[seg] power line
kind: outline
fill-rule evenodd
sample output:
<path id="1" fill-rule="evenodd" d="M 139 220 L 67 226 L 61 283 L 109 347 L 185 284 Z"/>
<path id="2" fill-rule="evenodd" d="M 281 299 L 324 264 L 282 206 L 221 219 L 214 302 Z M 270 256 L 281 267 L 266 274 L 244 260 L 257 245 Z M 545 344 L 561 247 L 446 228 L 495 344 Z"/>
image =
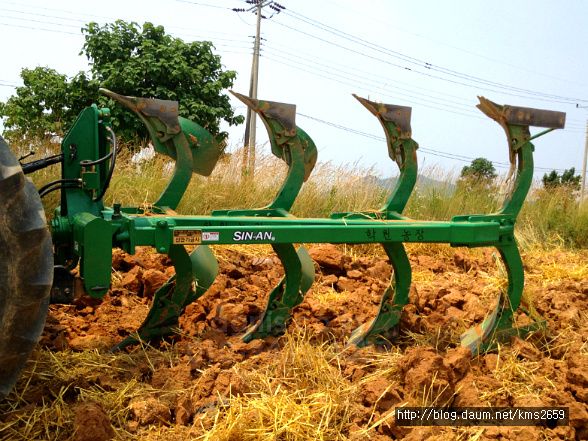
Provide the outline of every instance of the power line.
<path id="1" fill-rule="evenodd" d="M 534 99 L 540 99 L 536 97 L 543 97 L 545 101 L 562 102 L 569 104 L 579 102 L 588 102 L 588 100 L 555 95 L 509 85 L 493 81 L 440 66 L 409 56 L 397 51 L 392 50 L 335 28 L 291 10 L 287 10 L 286 15 L 344 39 L 376 51 L 424 68 L 458 78 L 463 80 L 490 86 L 534 96 Z M 440 77 L 432 76 L 438 79 L 449 81 L 449 79 Z M 422 72 L 404 67 L 406 69 L 423 74 Z M 465 86 L 472 87 L 472 85 L 457 83 Z"/>
<path id="2" fill-rule="evenodd" d="M 22 25 L 0 22 L 0 26 L 5 26 L 18 28 L 34 30 L 38 30 L 57 33 L 64 34 L 79 36 L 81 36 L 81 34 L 60 30 L 37 27 Z"/>
<path id="3" fill-rule="evenodd" d="M 334 68 L 338 71 L 346 71 L 353 75 L 360 76 L 365 79 L 366 75 L 375 79 L 379 78 L 387 83 L 390 81 L 390 77 L 359 69 L 352 65 L 340 63 L 332 60 L 328 60 L 324 57 L 303 57 L 297 54 L 284 49 L 284 47 L 291 50 L 297 50 L 290 47 L 280 45 L 275 48 L 281 54 L 285 54 L 308 62 L 314 65 L 320 65 L 329 68 Z M 395 86 L 388 86 L 413 93 L 422 93 L 418 91 L 425 91 L 432 94 L 444 96 L 463 101 L 465 103 L 469 103 L 470 99 L 433 89 L 431 89 L 394 79 L 394 84 L 400 84 L 412 88 L 412 90 Z M 272 49 L 273 44 L 268 47 Z M 455 104 L 462 104 L 454 101 Z M 355 71 L 357 74 L 349 71 Z"/>
<path id="4" fill-rule="evenodd" d="M 0 8 L 0 11 L 4 11 L 22 15 L 30 15 L 49 18 L 54 18 L 65 21 L 72 21 L 80 24 L 80 19 L 44 14 L 38 13 L 39 12 L 34 13 L 20 10 L 5 8 Z M 5 16 L 4 18 L 20 19 L 16 17 L 11 17 Z M 58 25 L 71 26 L 64 24 L 60 24 Z"/>
<path id="5" fill-rule="evenodd" d="M 223 6 L 207 3 L 200 2 L 188 0 L 175 0 L 175 1 L 180 3 L 184 3 L 201 6 L 213 8 L 230 10 L 232 8 L 230 8 Z"/>
<path id="6" fill-rule="evenodd" d="M 326 75 L 302 68 L 298 65 L 285 62 L 264 55 L 264 59 L 296 69 L 310 74 L 314 76 L 321 77 L 340 84 L 356 88 L 360 82 L 354 81 L 353 83 L 344 81 L 332 76 Z M 450 113 L 457 115 L 473 118 L 486 121 L 486 119 L 481 116 L 477 116 L 473 114 L 468 114 L 455 111 L 445 108 L 423 103 L 414 99 L 408 99 L 407 103 L 415 103 L 421 106 Z M 566 129 L 567 132 L 581 133 L 578 131 Z M 384 96 L 389 96 L 386 89 L 379 88 L 385 91 Z"/>
<path id="7" fill-rule="evenodd" d="M 41 14 L 37 12 L 29 12 L 16 9 L 0 8 L 0 10 L 21 14 L 58 19 L 78 23 L 82 26 L 87 23 L 83 19 L 67 17 L 56 15 Z M 100 19 L 115 20 L 115 18 L 101 15 L 95 15 L 82 14 L 62 9 L 42 7 L 35 6 L 35 10 L 41 9 L 41 10 L 62 12 L 71 15 L 84 16 L 93 19 Z M 583 121 L 577 121 L 568 117 L 567 124 L 568 128 L 583 130 Z M 206 36 L 182 32 L 174 33 L 178 36 L 201 39 L 207 39 L 208 35 Z M 245 43 L 243 40 L 215 37 L 213 41 L 224 41 L 241 43 Z M 25 3 L 5 1 L 1 2 L 2 3 L 24 7 L 32 7 Z M 458 99 L 464 100 L 464 98 L 453 95 L 441 93 L 429 89 L 430 93 L 445 95 Z M 61 27 L 63 24 L 29 19 L 29 21 L 45 24 L 54 24 Z M 166 26 L 166 29 L 183 29 L 190 30 L 193 28 L 188 28 L 176 26 Z M 215 43 L 215 47 L 232 47 L 243 48 L 243 46 L 234 46 Z M 233 35 L 235 34 L 207 30 L 207 32 L 226 35 Z M 204 2 L 185 2 L 196 5 L 208 6 Z M 4 23 L 7 26 L 27 28 L 22 25 Z M 403 90 L 413 93 L 418 93 L 420 92 L 411 91 L 395 86 L 389 86 L 396 89 Z M 57 30 L 51 29 L 37 28 L 40 30 L 44 30 L 52 32 L 58 32 Z M 239 53 L 232 51 L 222 50 L 223 53 Z M 5 17 L 23 21 L 23 19 L 16 17 Z M 209 6 L 220 7 L 217 5 L 208 5 Z M 72 25 L 64 25 L 67 26 L 76 27 Z M 61 32 L 62 33 L 72 34 L 73 33 Z M 289 53 L 292 57 L 296 55 Z M 453 103 L 459 106 L 459 103 Z M 309 20 L 313 20 L 306 17 Z"/>
<path id="8" fill-rule="evenodd" d="M 79 26 L 69 24 L 52 22 L 50 21 L 41 20 L 37 20 L 30 18 L 23 18 L 7 16 L 2 17 L 6 19 L 8 19 L 27 22 L 28 23 L 37 23 L 45 25 L 53 25 L 61 27 L 67 27 L 72 28 L 79 29 Z"/>
<path id="9" fill-rule="evenodd" d="M 4 26 L 20 28 L 33 30 L 50 32 L 64 34 L 69 35 L 82 36 L 82 33 L 75 33 L 56 29 L 44 28 L 45 27 L 32 26 L 20 25 L 12 23 L 6 23 L 0 22 L 0 26 Z M 212 42 L 215 48 L 224 47 L 235 49 L 249 49 L 249 47 L 232 45 L 230 44 L 220 44 Z M 233 53 L 236 51 L 232 51 L 220 50 L 224 53 Z M 181 35 L 183 34 L 171 33 L 169 34 L 174 35 Z"/>
<path id="10" fill-rule="evenodd" d="M 85 14 L 62 9 L 55 8 L 41 7 L 37 5 L 32 6 L 25 3 L 1 0 L 0 4 L 15 5 L 22 8 L 34 8 L 35 12 L 31 12 L 19 11 L 22 13 L 36 15 L 38 10 L 64 13 L 70 15 L 80 16 L 86 18 L 72 18 L 56 16 L 51 16 L 53 17 L 65 20 L 75 20 L 87 23 L 85 20 L 89 19 L 98 20 L 103 20 L 113 22 L 121 17 L 106 16 L 97 14 Z M 173 29 L 193 31 L 194 27 L 170 26 L 165 26 L 166 29 Z M 231 35 L 236 35 L 233 33 L 209 30 L 205 30 L 206 34 Z"/>
<path id="11" fill-rule="evenodd" d="M 401 92 L 394 92 L 397 95 L 418 99 L 428 103 L 442 106 L 462 112 L 467 112 L 471 114 L 466 116 L 473 116 L 480 119 L 484 119 L 475 112 L 470 111 L 470 107 L 465 107 L 465 105 L 457 102 L 401 88 L 393 85 L 383 86 L 377 81 L 353 73 L 347 72 L 343 68 L 336 71 L 331 70 L 328 65 L 322 64 L 328 68 L 326 70 L 316 66 L 317 63 L 309 62 L 311 64 L 296 62 L 314 71 L 323 72 L 330 75 L 329 79 L 340 78 L 344 80 L 354 81 L 353 83 L 341 82 L 343 84 L 354 86 L 358 84 L 371 88 L 371 90 L 380 90 L 389 93 L 393 92 L 390 89 L 397 89 Z M 270 57 L 278 57 L 283 63 L 298 69 L 297 65 L 287 64 L 292 56 L 302 60 L 307 60 L 290 53 L 288 58 L 270 49 Z M 277 62 L 281 61 L 266 56 L 265 57 Z M 411 94 L 417 94 L 417 96 Z"/>
<path id="12" fill-rule="evenodd" d="M 282 64 L 292 68 L 306 72 L 312 75 L 324 78 L 344 85 L 349 86 L 356 88 L 358 83 L 354 81 L 353 83 L 349 82 L 343 81 L 334 77 L 311 71 L 300 67 L 300 66 L 277 60 L 267 56 L 263 57 L 276 63 Z M 432 105 L 416 101 L 417 100 L 412 99 L 410 101 L 432 109 L 438 110 L 472 118 L 483 120 L 484 118 L 477 116 L 473 114 L 463 113 L 445 108 Z"/>
<path id="13" fill-rule="evenodd" d="M 359 14 L 369 18 L 370 20 L 379 22 L 387 26 L 394 26 L 394 30 L 419 38 L 431 41 L 435 44 L 445 46 L 450 48 L 494 63 L 503 65 L 539 76 L 562 82 L 578 85 L 585 86 L 585 83 L 570 80 L 570 79 L 558 77 L 534 70 L 499 59 L 492 57 L 442 41 L 436 37 L 431 37 L 419 33 L 413 32 L 401 27 L 395 22 L 392 25 L 389 21 L 381 19 L 372 15 L 365 14 L 365 8 L 360 9 L 350 8 L 347 5 L 343 6 L 343 4 L 328 0 L 323 0 L 323 2 L 334 4 L 339 8 L 343 8 L 354 11 L 350 12 L 356 16 Z"/>
<path id="14" fill-rule="evenodd" d="M 82 19 L 76 18 L 65 17 L 57 15 L 42 14 L 35 12 L 31 12 L 14 9 L 0 8 L 0 11 L 5 11 L 23 15 L 27 15 L 35 17 L 42 17 L 74 22 L 78 24 L 78 26 L 67 24 L 36 20 L 28 17 L 24 18 L 7 16 L 3 17 L 15 20 L 32 22 L 44 24 L 49 24 L 59 26 L 66 26 L 76 28 L 84 26 L 88 23 Z M 192 34 L 184 32 L 175 33 L 174 31 L 169 33 L 201 39 L 207 39 L 204 35 Z M 247 41 L 240 39 L 234 39 L 219 37 L 215 37 L 213 40 L 243 43 L 248 43 Z M 171 26 L 170 27 L 166 27 L 166 29 L 187 29 L 189 28 Z M 86 16 L 93 19 L 98 18 L 95 16 Z M 233 35 L 231 34 L 223 33 L 226 35 Z"/>
<path id="15" fill-rule="evenodd" d="M 265 59 L 323 78 L 331 80 L 343 85 L 350 86 L 356 88 L 358 85 L 363 86 L 371 90 L 376 90 L 380 91 L 394 99 L 400 96 L 409 98 L 408 101 L 433 109 L 444 111 L 458 115 L 484 120 L 486 119 L 463 104 L 453 101 L 390 85 L 386 86 L 382 86 L 374 80 L 353 73 L 337 67 L 337 71 L 331 70 L 329 65 L 320 62 L 316 63 L 308 59 L 281 49 L 277 50 L 270 47 L 266 47 Z M 582 130 L 582 127 L 567 123 L 567 130 L 574 132 Z M 309 62 L 295 64 L 287 62 L 293 57 L 302 60 Z M 327 66 L 326 70 L 316 66 L 318 65 Z M 389 89 L 397 89 L 401 92 L 393 91 Z M 288 54 L 288 57 L 283 56 L 282 53 Z M 388 95 L 394 92 L 394 96 Z M 412 95 L 416 94 L 420 96 Z"/>
<path id="16" fill-rule="evenodd" d="M 280 46 L 275 48 L 266 44 L 266 50 L 270 52 L 265 57 L 270 60 L 313 74 L 310 71 L 300 68 L 300 66 L 287 63 L 284 60 L 290 61 L 291 57 L 306 62 L 301 64 L 312 70 L 328 73 L 330 75 L 354 81 L 352 85 L 359 84 L 363 84 L 369 87 L 388 92 L 393 92 L 389 89 L 395 89 L 394 94 L 419 99 L 436 104 L 446 106 L 470 113 L 475 114 L 475 117 L 484 120 L 477 112 L 471 111 L 471 107 L 459 102 L 442 97 L 433 96 L 427 93 L 420 92 L 419 89 L 432 93 L 462 100 L 465 102 L 470 100 L 457 96 L 420 87 L 416 90 L 412 90 L 394 85 L 398 82 L 401 84 L 409 84 L 394 80 L 394 84 L 389 84 L 383 85 L 378 81 L 369 77 L 378 77 L 389 81 L 389 78 L 382 76 L 373 74 L 353 67 L 334 62 L 330 60 L 325 64 L 325 57 L 315 61 L 284 49 Z M 566 129 L 577 129 L 583 131 L 584 127 L 583 123 L 575 122 L 575 120 L 568 118 L 566 124 Z M 324 66 L 327 70 L 321 69 L 316 66 Z M 351 85 L 348 83 L 338 81 L 340 84 Z M 419 94 L 418 98 L 410 94 Z M 281 61 L 271 58 L 278 57 Z M 350 78 L 345 75 L 349 75 L 355 78 Z M 330 79 L 335 79 L 332 77 L 327 77 Z"/>
<path id="17" fill-rule="evenodd" d="M 364 137 L 383 142 L 386 142 L 386 138 L 368 133 L 339 124 L 301 113 L 297 112 L 297 116 L 301 116 L 308 119 L 351 133 Z M 474 159 L 466 156 L 455 154 L 427 148 L 419 147 L 419 150 L 433 155 L 464 162 L 470 162 Z M 504 169 L 509 167 L 509 165 L 505 163 L 497 161 L 491 161 Z"/>
<path id="18" fill-rule="evenodd" d="M 420 75 L 459 85 L 479 90 L 481 87 L 473 85 L 427 73 L 408 67 L 371 55 L 365 53 L 334 42 L 329 40 L 324 39 L 315 35 L 287 25 L 276 20 L 274 23 L 294 31 L 342 49 L 392 66 L 403 70 L 416 73 Z M 529 99 L 528 96 L 487 88 L 483 88 L 483 90 L 513 96 Z M 534 100 L 553 102 L 557 102 L 557 101 L 533 97 Z M 571 102 L 566 101 L 559 103 L 572 104 Z"/>

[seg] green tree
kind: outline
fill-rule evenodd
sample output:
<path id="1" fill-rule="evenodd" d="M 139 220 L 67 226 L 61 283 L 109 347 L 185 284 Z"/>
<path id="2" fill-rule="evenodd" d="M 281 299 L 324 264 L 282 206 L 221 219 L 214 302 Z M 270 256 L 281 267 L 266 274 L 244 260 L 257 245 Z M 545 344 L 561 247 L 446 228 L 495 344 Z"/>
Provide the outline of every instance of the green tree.
<path id="1" fill-rule="evenodd" d="M 98 87 L 96 83 L 88 79 L 85 73 L 81 72 L 71 78 L 61 74 L 47 67 L 38 67 L 34 69 L 22 69 L 21 75 L 24 85 L 16 89 L 16 94 L 8 99 L 6 103 L 0 103 L 0 117 L 4 117 L 5 135 L 8 139 L 38 139 L 55 134 L 62 134 L 76 117 L 80 110 L 91 103 L 97 97 Z"/>
<path id="2" fill-rule="evenodd" d="M 573 166 L 572 168 L 564 170 L 560 176 L 557 171 L 553 170 L 548 174 L 544 174 L 542 180 L 544 188 L 567 187 L 574 191 L 580 190 L 581 176 L 575 174 L 575 169 Z"/>
<path id="3" fill-rule="evenodd" d="M 492 162 L 485 158 L 475 158 L 469 166 L 463 166 L 459 180 L 480 184 L 491 184 L 497 176 L 495 168 L 492 163 Z"/>
<path id="4" fill-rule="evenodd" d="M 102 86 L 121 94 L 175 100 L 180 101 L 180 115 L 193 120 L 215 134 L 219 134 L 219 124 L 221 119 L 232 125 L 243 122 L 243 116 L 235 116 L 230 104 L 228 96 L 222 93 L 224 89 L 232 87 L 237 72 L 223 70 L 220 56 L 214 54 L 212 42 L 186 42 L 166 34 L 163 27 L 147 23 L 140 27 L 135 23 L 128 23 L 118 20 L 114 23 L 101 26 L 93 22 L 84 27 L 85 41 L 82 51 L 87 57 L 90 63 L 92 75 Z M 146 136 L 143 125 L 134 116 L 117 106 L 109 105 L 113 115 L 127 135 L 136 133 Z"/>
<path id="5" fill-rule="evenodd" d="M 186 42 L 166 34 L 163 27 L 147 23 L 142 26 L 118 20 L 102 26 L 92 22 L 82 29 L 85 39 L 81 53 L 87 56 L 90 66 L 90 73 L 81 72 L 70 79 L 50 68 L 23 69 L 21 73 L 24 85 L 16 89 L 16 94 L 0 105 L 0 117 L 5 118 L 6 135 L 10 138 L 20 138 L 43 137 L 50 133 L 63 134 L 71 125 L 80 111 L 91 102 L 111 108 L 115 129 L 126 138 L 147 136 L 144 126 L 136 117 L 107 98 L 98 96 L 98 86 L 105 87 L 121 94 L 175 100 L 180 101 L 180 115 L 198 122 L 214 134 L 223 138 L 227 133 L 219 133 L 220 120 L 224 120 L 231 125 L 242 123 L 243 117 L 234 115 L 227 95 L 222 90 L 231 87 L 236 76 L 236 72 L 223 70 L 220 57 L 214 54 L 211 42 Z"/>

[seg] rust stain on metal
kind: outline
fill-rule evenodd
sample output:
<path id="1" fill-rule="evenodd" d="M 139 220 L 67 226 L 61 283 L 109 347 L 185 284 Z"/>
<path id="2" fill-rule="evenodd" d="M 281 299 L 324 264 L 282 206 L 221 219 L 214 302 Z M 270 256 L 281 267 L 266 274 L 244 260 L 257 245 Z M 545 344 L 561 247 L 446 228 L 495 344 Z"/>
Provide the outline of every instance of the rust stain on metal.
<path id="1" fill-rule="evenodd" d="M 199 142 L 198 138 L 194 135 L 190 133 L 191 134 L 188 134 L 189 139 L 192 144 L 196 146 L 200 143 Z"/>

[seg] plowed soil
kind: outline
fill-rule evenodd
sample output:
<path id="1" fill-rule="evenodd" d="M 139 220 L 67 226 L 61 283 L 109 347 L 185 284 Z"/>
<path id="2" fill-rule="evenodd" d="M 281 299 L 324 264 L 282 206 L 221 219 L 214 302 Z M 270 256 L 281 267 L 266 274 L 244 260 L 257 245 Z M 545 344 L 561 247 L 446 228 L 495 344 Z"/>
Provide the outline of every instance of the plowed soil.
<path id="1" fill-rule="evenodd" d="M 333 353 L 326 366 L 355 392 L 345 395 L 345 414 L 340 414 L 340 426 L 325 433 L 325 439 L 394 439 L 417 440 L 465 439 L 489 440 L 588 439 L 588 254 L 563 251 L 529 252 L 525 256 L 527 309 L 547 319 L 547 330 L 523 340 L 517 338 L 494 352 L 474 358 L 458 344 L 461 332 L 480 322 L 493 307 L 503 283 L 503 270 L 491 250 L 409 249 L 414 274 L 409 304 L 405 309 L 398 338 L 388 346 L 361 348 L 344 346 L 353 329 L 375 316 L 382 292 L 389 283 L 391 271 L 386 257 L 328 245 L 310 247 L 317 274 L 316 282 L 297 309 L 285 335 L 244 343 L 239 338 L 261 315 L 268 293 L 284 274 L 278 258 L 265 248 L 252 252 L 246 247 L 219 247 L 215 249 L 221 272 L 207 294 L 189 306 L 181 319 L 179 335 L 153 349 L 161 355 L 128 366 L 114 360 L 109 375 L 98 367 L 95 374 L 73 380 L 68 393 L 60 396 L 76 415 L 63 434 L 78 440 L 135 439 L 196 439 L 207 434 L 209 439 L 257 439 L 245 428 L 213 432 L 234 408 L 231 400 L 247 399 L 259 392 L 251 377 L 284 358 L 291 346 Z M 113 290 L 102 300 L 81 299 L 74 305 L 52 306 L 41 343 L 43 353 L 60 354 L 97 350 L 101 354 L 138 327 L 146 315 L 155 290 L 174 272 L 169 259 L 146 249 L 131 257 L 117 250 L 113 264 Z M 551 429 L 534 427 L 414 428 L 397 426 L 392 415 L 396 407 L 409 405 L 498 406 L 567 406 L 570 411 L 570 426 Z M 149 391 L 137 396 L 123 396 L 120 419 L 105 410 L 109 403 L 96 403 L 75 390 L 93 387 L 116 394 L 132 380 Z M 31 376 L 26 388 L 22 380 L 17 389 L 30 409 L 57 395 L 63 384 L 55 384 L 50 375 Z M 267 439 L 305 439 L 286 432 Z M 285 391 L 300 380 L 280 380 Z M 522 312 L 516 319 L 520 325 L 530 321 Z M 0 421 L 6 424 L 13 421 L 8 413 Z"/>

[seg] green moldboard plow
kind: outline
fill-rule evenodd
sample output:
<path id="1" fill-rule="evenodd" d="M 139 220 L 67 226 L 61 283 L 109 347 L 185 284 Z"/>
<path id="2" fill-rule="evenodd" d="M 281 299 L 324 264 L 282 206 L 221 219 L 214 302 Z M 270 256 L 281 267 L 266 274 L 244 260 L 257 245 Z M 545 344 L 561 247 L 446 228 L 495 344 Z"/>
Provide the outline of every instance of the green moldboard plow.
<path id="1" fill-rule="evenodd" d="M 447 223 L 409 219 L 402 214 L 417 180 L 417 143 L 412 139 L 410 107 L 382 104 L 355 97 L 378 119 L 386 134 L 389 156 L 399 166 L 400 176 L 384 205 L 374 211 L 334 213 L 328 218 L 297 218 L 289 212 L 303 184 L 307 180 L 317 160 L 317 149 L 309 135 L 297 126 L 295 105 L 253 99 L 239 94 L 233 94 L 259 115 L 268 130 L 272 153 L 288 165 L 288 173 L 273 202 L 262 208 L 214 211 L 208 216 L 178 215 L 175 211 L 194 173 L 208 176 L 223 151 L 213 136 L 197 124 L 178 116 L 178 102 L 129 97 L 103 90 L 104 94 L 135 113 L 146 125 L 156 151 L 176 160 L 172 178 L 149 212 L 137 207 L 105 206 L 102 201 L 114 170 L 118 147 L 110 121 L 110 110 L 93 106 L 84 109 L 63 141 L 61 154 L 24 164 L 15 159 L 5 142 L 0 137 L 0 199 L 2 203 L 0 235 L 0 395 L 7 395 L 42 331 L 49 302 L 66 303 L 83 294 L 100 299 L 108 292 L 111 281 L 112 248 L 120 248 L 132 255 L 138 246 L 147 246 L 170 256 L 176 274 L 155 293 L 150 312 L 138 330 L 115 346 L 117 350 L 142 340 L 151 340 L 173 334 L 186 307 L 204 294 L 214 281 L 219 267 L 209 246 L 229 244 L 270 244 L 286 270 L 283 278 L 270 293 L 262 317 L 242 336 L 245 341 L 283 333 L 293 308 L 302 302 L 314 279 L 314 265 L 305 248 L 295 244 L 318 243 L 381 244 L 394 270 L 389 286 L 385 289 L 376 318 L 354 330 L 349 342 L 358 346 L 389 341 L 397 334 L 403 307 L 407 305 L 412 273 L 404 243 L 446 243 L 456 247 L 496 247 L 508 272 L 508 287 L 499 294 L 497 305 L 482 323 L 462 334 L 461 343 L 475 354 L 492 349 L 496 343 L 544 326 L 539 318 L 523 328 L 513 328 L 513 315 L 520 307 L 524 281 L 523 267 L 514 234 L 515 222 L 531 184 L 533 173 L 533 145 L 530 140 L 565 125 L 565 113 L 520 107 L 500 106 L 482 97 L 477 108 L 500 124 L 506 133 L 512 170 L 517 172 L 509 193 L 498 213 L 457 216 Z M 61 178 L 36 190 L 24 175 L 56 163 L 61 165 Z M 62 196 L 47 228 L 39 196 L 58 190 Z M 531 137 L 529 126 L 543 127 L 548 129 Z"/>

